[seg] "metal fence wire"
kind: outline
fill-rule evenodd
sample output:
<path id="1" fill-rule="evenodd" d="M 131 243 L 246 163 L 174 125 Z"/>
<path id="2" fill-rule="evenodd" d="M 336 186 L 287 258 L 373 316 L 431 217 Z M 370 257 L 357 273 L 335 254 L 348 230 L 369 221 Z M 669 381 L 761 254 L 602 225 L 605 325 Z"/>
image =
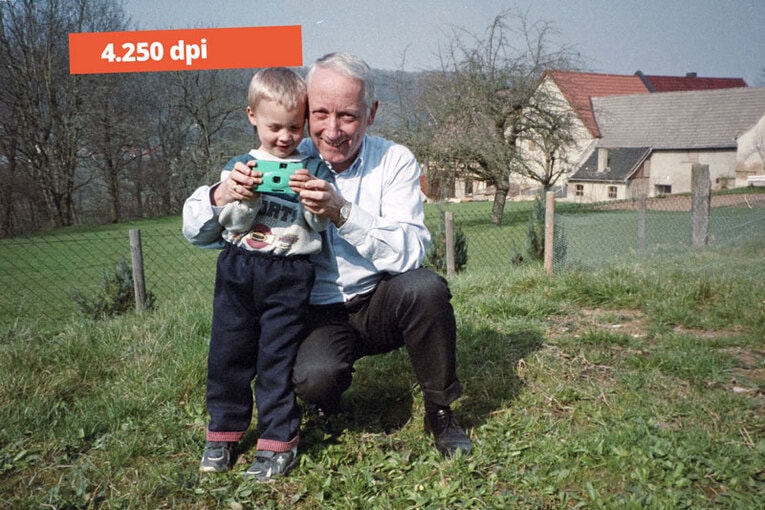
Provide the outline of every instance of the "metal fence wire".
<path id="1" fill-rule="evenodd" d="M 575 268 L 597 269 L 607 265 L 676 257 L 698 249 L 692 242 L 692 199 L 691 195 L 671 196 L 647 199 L 642 213 L 639 200 L 556 206 L 556 239 L 561 248 L 555 250 L 554 264 L 556 269 Z M 756 188 L 748 193 L 716 194 L 711 197 L 707 233 L 702 248 L 723 249 L 762 239 L 765 234 L 765 188 Z"/>
<path id="2" fill-rule="evenodd" d="M 0 299 L 0 327 L 70 320 L 82 314 L 72 294 L 96 295 L 122 259 L 130 263 L 129 225 L 114 225 L 84 230 L 64 230 L 33 236 L 0 239 L 0 285 L 5 289 Z M 580 204 L 559 200 L 555 205 L 555 228 L 554 271 L 595 270 L 617 264 L 676 257 L 697 249 L 691 242 L 691 196 L 669 196 L 649 200 L 642 214 L 637 201 Z M 529 232 L 533 202 L 507 202 L 501 225 L 490 222 L 492 203 L 486 202 L 426 204 L 426 221 L 436 243 L 444 211 L 451 211 L 456 228 L 465 237 L 468 258 L 461 270 L 466 273 L 489 271 L 510 271 L 534 258 L 529 255 Z M 182 295 L 196 294 L 212 301 L 217 251 L 195 248 L 182 237 L 180 217 L 174 217 L 140 223 L 146 289 L 158 305 L 171 305 Z M 706 248 L 725 249 L 745 243 L 758 242 L 765 248 L 765 188 L 754 188 L 745 193 L 719 194 L 712 196 Z"/>
<path id="3" fill-rule="evenodd" d="M 43 235 L 0 240 L 0 283 L 6 290 L 5 297 L 0 298 L 0 324 L 37 323 L 66 320 L 81 315 L 82 311 L 73 296 L 77 292 L 85 296 L 95 296 L 104 289 L 105 284 L 116 271 L 120 261 L 132 262 L 128 227 L 120 227 L 105 231 L 87 232 L 73 232 L 59 231 Z M 178 226 L 174 228 L 166 226 L 142 227 L 141 236 L 146 287 L 157 303 L 171 302 L 181 293 L 211 294 L 214 282 L 216 251 L 197 249 L 185 241 L 180 231 L 180 219 L 176 219 Z"/>

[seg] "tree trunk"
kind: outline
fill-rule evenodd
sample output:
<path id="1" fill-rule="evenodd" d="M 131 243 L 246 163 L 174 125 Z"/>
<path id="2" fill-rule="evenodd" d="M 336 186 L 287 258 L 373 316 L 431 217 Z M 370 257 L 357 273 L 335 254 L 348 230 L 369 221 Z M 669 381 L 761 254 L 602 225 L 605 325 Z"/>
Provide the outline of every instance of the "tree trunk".
<path id="1" fill-rule="evenodd" d="M 497 185 L 492 208 L 491 219 L 492 224 L 500 226 L 502 223 L 503 214 L 507 196 L 509 191 L 509 182 L 505 181 Z"/>

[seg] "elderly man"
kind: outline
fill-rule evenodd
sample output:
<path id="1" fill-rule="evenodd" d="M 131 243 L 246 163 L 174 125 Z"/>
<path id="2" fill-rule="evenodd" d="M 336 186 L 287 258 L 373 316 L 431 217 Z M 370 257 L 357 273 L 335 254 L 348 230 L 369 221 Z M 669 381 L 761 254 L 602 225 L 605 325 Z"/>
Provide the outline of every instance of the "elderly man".
<path id="1" fill-rule="evenodd" d="M 378 106 L 367 63 L 351 54 L 333 53 L 318 59 L 307 74 L 310 137 L 301 142 L 301 152 L 322 157 L 334 175 L 334 184 L 299 171 L 289 182 L 298 190 L 305 209 L 329 218 L 334 225 L 325 232 L 322 252 L 311 257 L 317 269 L 312 294 L 308 336 L 300 346 L 293 374 L 296 392 L 316 409 L 331 412 L 338 407 L 341 393 L 350 387 L 354 362 L 362 357 L 387 352 L 406 346 L 425 404 L 424 429 L 434 435 L 436 448 L 445 456 L 472 451 L 472 445 L 449 406 L 462 392 L 456 373 L 456 325 L 446 280 L 421 265 L 431 238 L 425 226 L 419 179 L 419 165 L 410 150 L 387 139 L 366 135 L 367 128 L 373 124 Z"/>

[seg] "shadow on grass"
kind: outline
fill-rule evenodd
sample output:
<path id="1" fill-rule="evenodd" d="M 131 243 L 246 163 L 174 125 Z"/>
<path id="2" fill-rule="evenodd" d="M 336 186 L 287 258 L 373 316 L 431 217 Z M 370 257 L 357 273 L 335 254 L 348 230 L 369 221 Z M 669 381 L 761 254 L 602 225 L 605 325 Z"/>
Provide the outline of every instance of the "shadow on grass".
<path id="1" fill-rule="evenodd" d="M 413 417 L 414 398 L 421 398 L 405 348 L 391 353 L 365 358 L 357 362 L 352 387 L 344 394 L 340 412 L 329 417 L 318 418 L 307 413 L 301 437 L 301 447 L 307 450 L 322 449 L 337 442 L 342 432 L 390 434 L 402 429 Z M 459 377 L 463 385 L 463 395 L 455 402 L 462 425 L 467 428 L 474 428 L 486 423 L 494 412 L 512 405 L 524 385 L 516 372 L 519 362 L 542 347 L 543 339 L 541 332 L 528 329 L 506 334 L 487 328 L 463 328 L 459 333 L 457 360 Z"/>
<path id="2" fill-rule="evenodd" d="M 508 333 L 503 333 L 487 328 L 470 329 L 462 332 L 462 336 L 468 340 L 458 345 L 458 372 L 463 385 L 463 396 L 458 400 L 460 421 L 467 428 L 477 427 L 485 423 L 494 412 L 511 406 L 525 385 L 518 375 L 517 368 L 520 362 L 543 346 L 543 335 L 539 330 L 525 329 Z"/>

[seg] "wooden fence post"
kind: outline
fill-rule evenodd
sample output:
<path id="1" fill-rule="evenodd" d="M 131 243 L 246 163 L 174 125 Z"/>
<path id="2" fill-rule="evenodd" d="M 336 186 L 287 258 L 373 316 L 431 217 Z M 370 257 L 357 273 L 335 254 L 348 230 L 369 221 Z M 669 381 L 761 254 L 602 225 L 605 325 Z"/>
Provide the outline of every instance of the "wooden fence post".
<path id="1" fill-rule="evenodd" d="M 553 270 L 554 256 L 554 227 L 555 193 L 549 190 L 546 194 L 545 221 L 544 267 L 547 274 L 552 274 Z"/>
<path id="2" fill-rule="evenodd" d="M 696 163 L 692 164 L 692 177 L 691 188 L 692 194 L 691 217 L 691 244 L 692 248 L 700 248 L 708 245 L 709 235 L 709 217 L 711 202 L 711 184 L 709 170 L 709 166 Z"/>
<path id="3" fill-rule="evenodd" d="M 646 253 L 647 247 L 647 196 L 645 192 L 641 192 L 638 198 L 638 253 L 642 255 Z"/>
<path id="4" fill-rule="evenodd" d="M 445 236 L 446 266 L 447 276 L 450 277 L 455 274 L 455 234 L 453 213 L 449 211 L 445 211 Z"/>
<path id="5" fill-rule="evenodd" d="M 144 310 L 146 306 L 146 295 L 144 274 L 144 270 L 140 230 L 136 229 L 131 229 L 129 233 L 131 252 L 133 282 L 136 306 L 136 310 L 140 312 Z"/>

